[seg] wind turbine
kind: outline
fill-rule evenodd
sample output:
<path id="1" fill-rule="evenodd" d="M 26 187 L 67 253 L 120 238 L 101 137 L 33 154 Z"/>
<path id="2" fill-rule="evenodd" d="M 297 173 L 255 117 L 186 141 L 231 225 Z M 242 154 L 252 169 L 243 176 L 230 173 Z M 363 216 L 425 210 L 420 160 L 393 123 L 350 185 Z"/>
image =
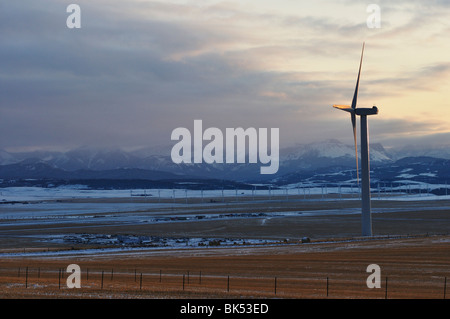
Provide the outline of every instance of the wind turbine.
<path id="1" fill-rule="evenodd" d="M 375 105 L 371 108 L 357 108 L 357 101 L 362 63 L 365 44 L 363 42 L 360 64 L 355 90 L 351 106 L 345 105 L 333 105 L 333 107 L 350 113 L 354 139 L 357 173 L 357 179 L 359 184 L 358 161 L 357 141 L 356 132 L 356 115 L 360 116 L 361 134 L 361 188 L 362 210 L 362 216 L 361 220 L 362 226 L 362 236 L 372 236 L 371 202 L 370 193 L 370 174 L 369 151 L 369 140 L 367 116 L 370 115 L 374 115 L 378 114 L 378 109 Z"/>

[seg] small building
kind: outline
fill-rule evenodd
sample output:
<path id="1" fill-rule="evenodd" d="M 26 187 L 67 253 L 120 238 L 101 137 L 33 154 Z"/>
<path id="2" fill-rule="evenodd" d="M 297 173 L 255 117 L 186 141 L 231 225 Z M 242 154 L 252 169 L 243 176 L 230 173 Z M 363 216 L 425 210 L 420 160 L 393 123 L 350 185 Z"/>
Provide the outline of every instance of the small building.
<path id="1" fill-rule="evenodd" d="M 309 237 L 303 237 L 301 240 L 302 243 L 310 243 L 311 241 Z"/>

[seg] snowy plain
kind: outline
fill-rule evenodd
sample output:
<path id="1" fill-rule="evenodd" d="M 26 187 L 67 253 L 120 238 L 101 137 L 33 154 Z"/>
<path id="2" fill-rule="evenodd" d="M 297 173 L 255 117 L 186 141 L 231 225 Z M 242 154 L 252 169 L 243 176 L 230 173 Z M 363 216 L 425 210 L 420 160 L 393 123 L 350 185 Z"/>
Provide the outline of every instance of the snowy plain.
<path id="1" fill-rule="evenodd" d="M 0 233 L 4 238 L 8 238 L 8 227 L 24 227 L 37 225 L 56 227 L 75 222 L 86 227 L 97 227 L 99 223 L 107 225 L 132 225 L 185 222 L 198 222 L 216 220 L 246 219 L 253 218 L 260 219 L 262 223 L 272 218 L 312 216 L 338 214 L 360 214 L 360 208 L 325 209 L 321 210 L 285 211 L 281 210 L 264 213 L 227 213 L 223 211 L 227 204 L 219 201 L 211 205 L 207 199 L 225 197 L 229 200 L 245 196 L 247 201 L 252 197 L 254 201 L 289 200 L 334 201 L 340 199 L 336 194 L 353 194 L 351 200 L 359 200 L 357 187 L 326 187 L 314 185 L 301 185 L 296 184 L 284 189 L 260 190 L 214 190 L 152 189 L 130 190 L 95 190 L 87 189 L 83 186 L 46 188 L 32 187 L 0 188 Z M 39 255 L 62 256 L 68 254 L 93 254 L 107 252 L 172 249 L 181 249 L 193 247 L 208 247 L 212 241 L 220 241 L 220 247 L 229 247 L 237 244 L 242 245 L 244 240 L 240 238 L 152 238 L 136 238 L 132 234 L 121 238 L 113 234 L 103 233 L 90 235 L 63 230 L 57 235 L 42 234 L 33 236 L 37 240 L 58 243 L 85 243 L 107 245 L 108 248 L 71 251 L 11 252 L 0 253 L 0 257 L 34 256 Z M 422 185 L 423 192 L 413 194 L 408 192 L 407 184 L 399 184 L 399 186 L 372 191 L 372 200 L 419 201 L 427 201 L 450 200 L 450 195 L 439 196 L 429 193 L 430 189 L 442 187 L 445 185 Z M 169 199 L 193 198 L 206 198 L 204 203 L 198 202 L 192 207 L 179 200 L 176 202 Z M 258 239 L 245 239 L 246 245 L 269 244 L 277 244 L 277 242 Z M 70 199 L 115 199 L 124 199 L 118 202 L 100 201 L 70 201 Z M 402 208 L 396 207 L 394 211 L 414 210 L 414 205 L 406 205 Z M 134 199 L 144 197 L 152 198 L 153 202 L 144 202 Z M 392 210 L 385 209 L 373 209 L 373 213 L 384 213 Z M 438 205 L 436 209 L 450 209 L 444 205 Z M 199 206 L 204 206 L 200 215 L 196 210 Z M 176 212 L 170 212 L 169 208 L 176 208 Z M 290 195 L 298 195 L 294 200 Z"/>
<path id="2" fill-rule="evenodd" d="M 83 185 L 76 185 L 55 187 L 51 188 L 33 187 L 10 187 L 0 188 L 0 202 L 54 200 L 88 198 L 121 198 L 148 197 L 165 199 L 227 197 L 245 197 L 254 196 L 255 198 L 272 196 L 281 198 L 291 195 L 301 195 L 305 196 L 314 195 L 343 194 L 358 194 L 358 187 L 352 185 L 344 184 L 341 186 L 329 186 L 323 185 L 295 183 L 276 189 L 259 189 L 251 190 L 247 189 L 225 190 L 199 190 L 177 189 L 130 189 L 107 190 L 89 189 Z M 379 183 L 379 187 L 372 187 L 372 197 L 376 198 L 377 196 L 395 192 L 398 195 L 407 195 L 408 198 L 429 199 L 442 199 L 450 195 L 445 196 L 433 196 L 430 192 L 435 189 L 446 188 L 450 185 L 442 184 L 430 184 L 418 182 L 412 182 L 408 180 L 400 180 L 389 185 Z M 414 195 L 409 192 L 413 189 L 417 190 Z"/>

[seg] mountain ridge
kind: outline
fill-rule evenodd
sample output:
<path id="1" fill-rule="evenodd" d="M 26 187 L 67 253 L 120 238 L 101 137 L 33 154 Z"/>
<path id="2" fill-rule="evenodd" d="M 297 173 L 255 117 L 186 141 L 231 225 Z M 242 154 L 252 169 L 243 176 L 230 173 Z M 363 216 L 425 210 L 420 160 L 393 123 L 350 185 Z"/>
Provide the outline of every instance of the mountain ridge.
<path id="1" fill-rule="evenodd" d="M 10 153 L 0 149 L 0 179 L 48 178 L 71 179 L 138 179 L 151 180 L 174 179 L 219 179 L 243 182 L 292 182 L 297 178 L 310 178 L 316 174 L 330 174 L 345 171 L 355 174 L 355 153 L 354 146 L 345 144 L 332 139 L 317 143 L 299 144 L 280 150 L 280 168 L 277 174 L 271 175 L 261 175 L 259 169 L 262 164 L 205 164 L 176 164 L 172 162 L 170 155 L 170 147 L 162 146 L 155 149 L 149 148 L 127 151 L 116 149 L 99 149 L 87 147 L 82 147 L 64 152 L 52 152 L 40 151 L 16 153 Z M 404 158 L 414 158 L 414 156 L 402 157 L 397 153 L 386 150 L 380 143 L 374 143 L 370 145 L 371 168 L 375 171 L 379 167 L 388 172 L 392 166 L 404 166 L 409 169 L 414 163 L 400 160 Z M 418 162 L 427 163 L 426 157 L 437 159 L 440 157 L 427 157 L 422 154 L 433 154 L 439 156 L 438 150 L 431 152 L 418 148 L 415 152 L 423 157 L 417 157 Z M 450 158 L 450 151 L 445 148 L 440 148 L 441 154 Z M 414 151 L 404 152 L 405 155 L 414 155 Z M 435 166 L 440 161 L 431 160 Z M 438 168 L 438 172 L 446 172 Z M 401 175 L 400 170 L 396 174 Z"/>

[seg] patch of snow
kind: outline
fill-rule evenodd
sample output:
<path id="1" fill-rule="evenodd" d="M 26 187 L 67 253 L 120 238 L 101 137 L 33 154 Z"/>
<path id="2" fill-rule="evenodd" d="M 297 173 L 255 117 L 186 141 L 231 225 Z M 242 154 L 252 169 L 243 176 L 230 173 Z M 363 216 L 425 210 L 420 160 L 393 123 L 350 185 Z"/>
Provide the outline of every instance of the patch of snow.
<path id="1" fill-rule="evenodd" d="M 419 176 L 425 176 L 432 177 L 436 177 L 436 173 L 420 173 Z"/>
<path id="2" fill-rule="evenodd" d="M 403 174 L 398 175 L 395 177 L 400 178 L 405 178 L 403 179 L 413 178 L 417 176 L 418 175 L 412 174 L 407 174 L 405 173 Z"/>

